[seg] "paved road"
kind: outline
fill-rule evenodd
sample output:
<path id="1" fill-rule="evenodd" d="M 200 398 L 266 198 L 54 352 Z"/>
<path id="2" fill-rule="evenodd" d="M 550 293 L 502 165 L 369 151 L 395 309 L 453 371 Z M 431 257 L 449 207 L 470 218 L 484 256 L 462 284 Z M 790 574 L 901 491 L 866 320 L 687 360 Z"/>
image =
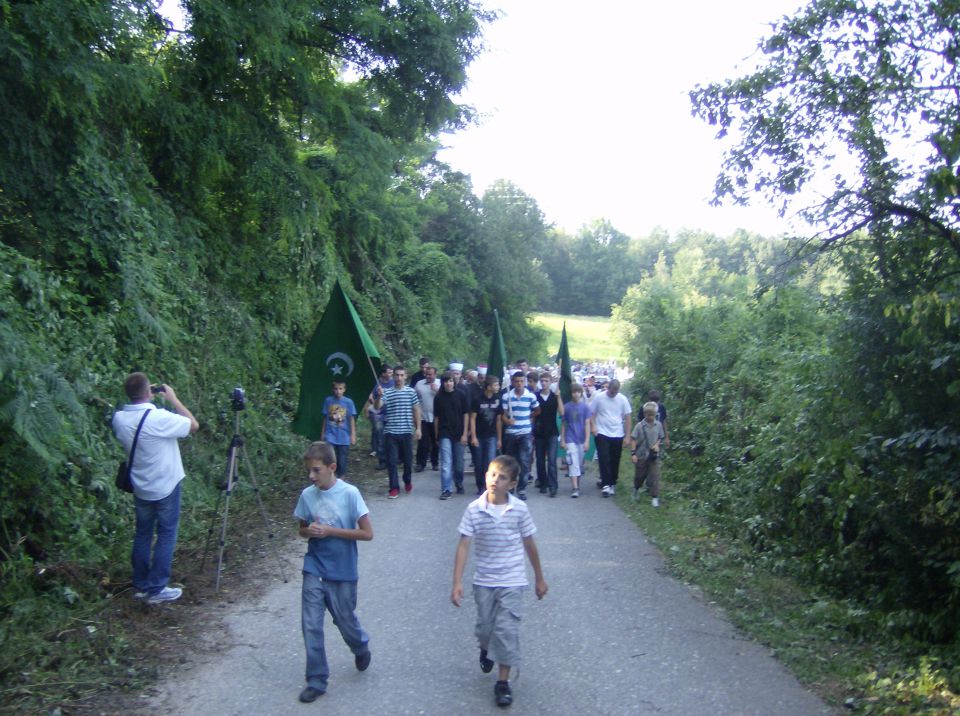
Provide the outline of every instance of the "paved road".
<path id="1" fill-rule="evenodd" d="M 564 494 L 554 499 L 532 493 L 529 501 L 550 594 L 539 603 L 529 590 L 521 638 L 525 661 L 514 687 L 513 714 L 629 714 L 770 716 L 826 714 L 834 712 L 804 688 L 760 646 L 745 639 L 683 585 L 664 574 L 661 554 L 610 500 L 602 499 L 590 480 L 582 498 L 574 500 Z M 312 713 L 338 715 L 420 714 L 429 715 L 502 713 L 493 703 L 494 675 L 480 672 L 473 630 L 474 607 L 468 590 L 463 608 L 454 608 L 448 601 L 457 526 L 468 497 L 440 501 L 438 472 L 415 475 L 413 493 L 388 501 L 385 488 L 365 491 L 376 539 L 360 545 L 359 619 L 371 635 L 373 662 L 368 672 L 356 672 L 351 655 L 327 617 L 326 631 L 331 673 L 328 693 L 312 705 L 296 701 L 303 682 L 304 657 L 300 632 L 299 567 L 288 585 L 277 582 L 257 603 L 235 606 L 227 619 L 222 656 L 165 680 L 146 705 L 151 713 L 263 716 Z M 292 546 L 289 564 L 298 566 L 304 546 Z"/>

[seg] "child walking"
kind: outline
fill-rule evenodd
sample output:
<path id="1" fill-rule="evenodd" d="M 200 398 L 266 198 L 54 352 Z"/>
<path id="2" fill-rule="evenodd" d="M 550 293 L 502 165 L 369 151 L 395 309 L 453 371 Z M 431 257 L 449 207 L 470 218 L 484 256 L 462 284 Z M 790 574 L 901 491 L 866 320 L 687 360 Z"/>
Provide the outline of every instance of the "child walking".
<path id="1" fill-rule="evenodd" d="M 572 485 L 571 497 L 576 499 L 580 496 L 579 483 L 584 467 L 584 457 L 589 444 L 590 433 L 587 427 L 591 415 L 589 405 L 583 401 L 583 387 L 574 383 L 571 387 L 571 401 L 567 402 L 564 407 L 561 428 L 561 442 L 565 448 L 568 467 L 568 472 Z"/>
<path id="2" fill-rule="evenodd" d="M 508 454 L 494 458 L 490 463 L 485 477 L 487 491 L 467 506 L 459 525 L 460 539 L 456 549 L 451 600 L 456 607 L 460 606 L 463 595 L 462 578 L 468 555 L 471 539 L 475 539 L 473 592 L 477 610 L 476 633 L 480 649 L 479 661 L 481 670 L 488 674 L 498 664 L 498 678 L 494 690 L 496 704 L 501 707 L 509 706 L 513 700 L 509 679 L 511 668 L 520 664 L 519 627 L 525 590 L 528 585 L 524 564 L 524 552 L 534 571 L 536 597 L 541 600 L 549 589 L 543 577 L 538 551 L 534 538 L 536 529 L 525 502 L 509 493 L 519 480 L 520 464 Z"/>
<path id="3" fill-rule="evenodd" d="M 330 611 L 333 623 L 337 626 L 344 641 L 355 656 L 355 667 L 362 672 L 370 665 L 369 635 L 363 630 L 355 613 L 357 601 L 358 559 L 357 540 L 373 540 L 373 532 L 368 510 L 357 488 L 337 478 L 335 452 L 331 445 L 319 441 L 311 444 L 302 458 L 312 485 L 304 489 L 293 512 L 299 523 L 299 535 L 309 540 L 303 564 L 302 606 L 302 630 L 306 654 L 306 686 L 299 695 L 299 700 L 306 703 L 313 702 L 326 691 L 329 672 L 324 643 L 324 621 L 325 609 Z"/>
<path id="4" fill-rule="evenodd" d="M 336 457 L 336 476 L 341 479 L 346 478 L 349 452 L 351 445 L 356 445 L 356 417 L 357 413 L 354 402 L 345 395 L 346 383 L 341 380 L 334 380 L 332 384 L 332 395 L 325 398 L 323 409 L 323 416 L 322 436 L 324 441 L 333 446 Z"/>
<path id="5" fill-rule="evenodd" d="M 646 482 L 653 507 L 659 507 L 659 496 L 661 445 L 666 435 L 662 425 L 657 418 L 658 406 L 656 402 L 651 401 L 644 404 L 643 409 L 644 419 L 635 426 L 631 434 L 631 459 L 635 466 L 634 487 L 634 501 L 639 499 L 641 486 Z"/>

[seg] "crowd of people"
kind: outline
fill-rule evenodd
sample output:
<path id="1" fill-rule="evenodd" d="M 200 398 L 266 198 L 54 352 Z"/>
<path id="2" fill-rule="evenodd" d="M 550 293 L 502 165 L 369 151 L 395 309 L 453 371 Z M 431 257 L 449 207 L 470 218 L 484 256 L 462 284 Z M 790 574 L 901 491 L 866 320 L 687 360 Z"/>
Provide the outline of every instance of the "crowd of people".
<path id="1" fill-rule="evenodd" d="M 615 495 L 623 446 L 628 445 L 635 468 L 634 499 L 646 483 L 654 508 L 659 506 L 660 457 L 669 444 L 665 409 L 656 390 L 651 392 L 634 427 L 629 399 L 621 393 L 616 365 L 576 366 L 570 401 L 561 401 L 557 372 L 531 369 L 526 360 L 517 360 L 502 377 L 453 362 L 439 375 L 426 357 L 408 383 L 404 366 L 384 367 L 363 409 L 371 426 L 371 452 L 388 474 L 388 498 L 413 490 L 413 474 L 431 467 L 440 471 L 440 500 L 465 493 L 465 454 L 471 457 L 477 495 L 466 507 L 459 525 L 450 599 L 459 608 L 463 597 L 462 579 L 471 545 L 474 552 L 473 588 L 480 669 L 486 674 L 498 666 L 494 703 L 502 707 L 512 704 L 511 670 L 519 665 L 519 622 L 527 583 L 525 558 L 533 567 L 535 595 L 541 600 L 548 592 L 534 536 L 537 531 L 526 503 L 528 483 L 551 497 L 558 496 L 558 451 L 562 445 L 571 498 L 579 498 L 591 437 L 595 444 L 602 496 Z M 302 457 L 310 485 L 302 491 L 294 511 L 300 536 L 308 541 L 302 569 L 301 617 L 306 656 L 305 684 L 298 699 L 310 703 L 325 693 L 329 674 L 324 642 L 324 616 L 328 609 L 360 672 L 371 666 L 370 637 L 356 617 L 359 542 L 374 539 L 369 511 L 358 488 L 347 481 L 350 448 L 357 443 L 357 411 L 343 380 L 335 380 L 324 402 L 323 439 L 312 443 Z M 200 426 L 169 385 L 152 386 L 144 373 L 133 373 L 124 384 L 130 402 L 115 414 L 112 427 L 127 452 L 135 499 L 136 531 L 132 556 L 135 597 L 153 605 L 177 600 L 183 589 L 168 585 L 179 519 L 180 485 L 185 476 L 177 444 Z M 159 412 L 151 401 L 159 395 L 173 410 Z"/>
<path id="2" fill-rule="evenodd" d="M 558 453 L 564 451 L 563 469 L 570 479 L 570 497 L 579 498 L 585 459 L 593 437 L 599 471 L 599 487 L 604 498 L 615 494 L 622 451 L 625 444 L 635 451 L 642 433 L 633 436 L 630 400 L 620 392 L 620 372 L 615 361 L 595 364 L 574 364 L 571 399 L 565 403 L 559 398 L 559 371 L 555 368 L 531 369 L 527 360 L 521 358 L 508 367 L 503 377 L 488 375 L 484 365 L 464 371 L 462 362 L 450 362 L 440 376 L 428 357 L 422 357 L 417 372 L 408 378 L 404 367 L 383 365 L 377 384 L 362 409 L 371 426 L 371 455 L 378 457 L 378 468 L 388 472 L 388 496 L 393 499 L 413 488 L 413 474 L 430 468 L 440 471 L 440 500 L 464 493 L 465 456 L 471 457 L 477 496 L 484 492 L 483 477 L 492 458 L 502 453 L 514 456 L 521 468 L 515 495 L 526 501 L 528 483 L 554 498 L 558 493 Z M 655 404 L 663 441 L 652 441 L 646 454 L 656 454 L 669 444 L 666 410 L 657 391 L 651 391 L 647 399 Z M 643 479 L 655 501 L 658 496 L 644 472 Z M 325 441 L 346 439 L 325 433 Z"/>

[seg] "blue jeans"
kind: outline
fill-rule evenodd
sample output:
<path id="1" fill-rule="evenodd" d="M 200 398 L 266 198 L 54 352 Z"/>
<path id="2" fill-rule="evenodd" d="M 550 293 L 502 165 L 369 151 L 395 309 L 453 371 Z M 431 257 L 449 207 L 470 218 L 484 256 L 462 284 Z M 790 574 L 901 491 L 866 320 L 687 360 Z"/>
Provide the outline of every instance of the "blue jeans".
<path id="1" fill-rule="evenodd" d="M 441 491 L 452 491 L 454 483 L 459 489 L 463 486 L 464 468 L 464 446 L 459 439 L 455 440 L 444 436 L 439 441 Z"/>
<path id="2" fill-rule="evenodd" d="M 398 470 L 398 460 L 403 460 L 403 480 L 405 484 L 410 484 L 412 480 L 413 446 L 413 433 L 397 434 L 385 433 L 387 463 L 390 489 L 399 489 Z"/>
<path id="3" fill-rule="evenodd" d="M 515 435 L 507 434 L 503 436 L 503 443 L 504 453 L 510 455 L 516 459 L 520 466 L 519 479 L 517 487 L 517 494 L 525 493 L 526 488 L 527 476 L 530 471 L 531 461 L 533 449 L 533 437 L 531 433 Z"/>
<path id="4" fill-rule="evenodd" d="M 485 476 L 490 463 L 497 455 L 497 439 L 495 435 L 478 439 L 479 445 L 479 459 L 475 466 L 475 479 L 478 493 L 486 490 Z"/>
<path id="5" fill-rule="evenodd" d="M 357 599 L 357 582 L 324 580 L 315 575 L 304 573 L 302 591 L 302 630 L 306 654 L 306 665 L 305 676 L 307 685 L 322 691 L 326 691 L 329 674 L 329 669 L 324 646 L 324 626 L 325 610 L 329 610 L 334 624 L 338 628 L 343 639 L 355 656 L 368 652 L 369 635 L 363 630 L 355 614 Z"/>
<path id="6" fill-rule="evenodd" d="M 558 489 L 557 476 L 557 468 L 558 436 L 554 435 L 549 437 L 539 437 L 535 438 L 537 476 L 542 489 L 547 489 L 552 494 L 556 494 Z"/>
<path id="7" fill-rule="evenodd" d="M 170 579 L 172 560 L 177 538 L 181 499 L 182 480 L 169 495 L 159 500 L 150 501 L 134 496 L 135 508 L 135 533 L 131 557 L 133 572 L 133 584 L 136 590 L 151 595 L 158 593 L 166 587 Z M 156 541 L 154 545 L 154 531 L 156 531 Z"/>
<path id="8" fill-rule="evenodd" d="M 336 467 L 336 476 L 339 478 L 343 478 L 347 472 L 347 466 L 350 448 L 350 445 L 344 445 L 332 444 L 335 453 L 337 466 Z"/>

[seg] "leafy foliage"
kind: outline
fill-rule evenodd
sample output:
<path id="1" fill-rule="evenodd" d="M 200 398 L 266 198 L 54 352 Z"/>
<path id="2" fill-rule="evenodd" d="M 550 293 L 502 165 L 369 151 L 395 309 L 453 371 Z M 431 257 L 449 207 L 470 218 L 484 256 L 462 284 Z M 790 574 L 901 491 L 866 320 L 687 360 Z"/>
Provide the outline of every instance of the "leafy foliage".
<path id="1" fill-rule="evenodd" d="M 403 360 L 424 352 L 481 360 L 488 344 L 489 310 L 500 301 L 500 286 L 487 281 L 469 248 L 483 244 L 485 215 L 467 180 L 433 161 L 436 134 L 470 119 L 470 110 L 451 99 L 465 83 L 465 67 L 480 49 L 480 28 L 494 16 L 465 0 L 402 0 L 394 2 L 184 0 L 188 26 L 170 29 L 149 0 L 80 2 L 0 3 L 0 262 L 0 621 L 5 649 L 0 665 L 6 695 L 57 692 L 61 669 L 76 674 L 108 665 L 123 682 L 122 637 L 115 634 L 78 642 L 71 658 L 49 644 L 67 620 L 90 613 L 124 585 L 132 518 L 129 502 L 110 485 L 120 456 L 107 424 L 125 374 L 138 369 L 173 385 L 201 422 L 202 430 L 182 447 L 187 473 L 182 539 L 196 538 L 206 527 L 224 467 L 223 439 L 235 429 L 227 397 L 237 383 L 246 388 L 250 404 L 243 422 L 267 491 L 289 478 L 301 447 L 287 428 L 296 404 L 302 350 L 338 276 L 389 360 Z M 519 272 L 534 269 L 534 250 L 510 243 L 543 233 L 542 216 L 528 197 L 524 232 L 501 237 Z M 522 328 L 533 300 L 500 312 L 521 347 L 536 342 Z"/>
<path id="2" fill-rule="evenodd" d="M 903 0 L 896 2 L 851 2 L 847 0 L 814 0 L 794 16 L 781 20 L 760 46 L 765 63 L 752 75 L 698 88 L 690 94 L 697 114 L 718 128 L 718 136 L 734 138 L 716 185 L 716 197 L 746 204 L 757 192 L 780 205 L 782 213 L 794 203 L 813 226 L 825 226 L 820 237 L 825 246 L 863 238 L 874 244 L 880 271 L 895 270 L 902 252 L 929 258 L 915 281 L 951 275 L 944 263 L 948 252 L 956 259 L 960 249 L 960 80 L 959 69 L 960 4 L 955 1 Z M 856 233 L 868 229 L 868 238 Z"/>

